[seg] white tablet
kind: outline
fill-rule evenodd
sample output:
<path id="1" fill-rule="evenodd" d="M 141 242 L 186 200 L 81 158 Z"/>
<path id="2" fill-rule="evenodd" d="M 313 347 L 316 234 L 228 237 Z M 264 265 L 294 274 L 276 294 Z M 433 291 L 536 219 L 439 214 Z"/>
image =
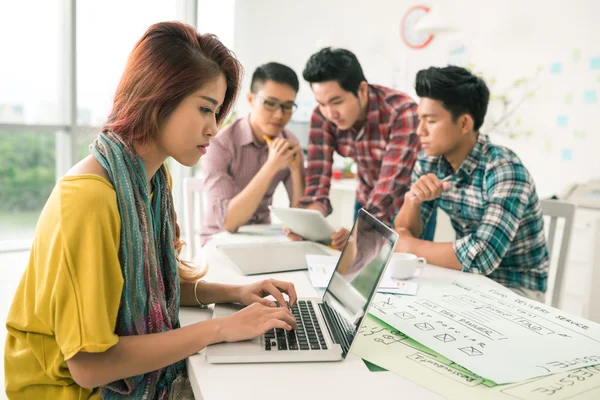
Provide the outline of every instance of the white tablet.
<path id="1" fill-rule="evenodd" d="M 303 209 L 299 208 L 289 208 L 269 206 L 269 208 L 282 223 L 282 225 L 286 227 L 296 234 L 308 240 L 328 244 L 331 242 L 331 235 L 336 231 L 320 212 L 316 210 Z"/>

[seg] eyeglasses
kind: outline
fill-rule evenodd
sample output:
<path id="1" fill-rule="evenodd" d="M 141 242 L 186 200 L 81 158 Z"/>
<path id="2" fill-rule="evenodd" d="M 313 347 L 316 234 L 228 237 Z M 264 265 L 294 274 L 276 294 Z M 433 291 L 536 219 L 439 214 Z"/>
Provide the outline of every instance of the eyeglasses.
<path id="1" fill-rule="evenodd" d="M 268 111 L 272 112 L 276 112 L 280 107 L 283 114 L 291 114 L 297 109 L 297 105 L 294 103 L 284 103 L 282 104 L 265 98 L 255 93 L 255 97 L 259 99 L 262 103 L 263 107 Z"/>

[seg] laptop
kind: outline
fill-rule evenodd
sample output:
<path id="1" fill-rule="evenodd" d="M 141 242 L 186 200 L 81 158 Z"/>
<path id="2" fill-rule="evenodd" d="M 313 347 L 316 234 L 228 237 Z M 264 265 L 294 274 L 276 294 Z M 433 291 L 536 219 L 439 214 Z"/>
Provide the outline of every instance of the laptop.
<path id="1" fill-rule="evenodd" d="M 361 208 L 339 259 L 334 273 L 322 298 L 300 298 L 291 310 L 298 324 L 298 329 L 287 332 L 282 329 L 275 329 L 251 340 L 233 343 L 221 343 L 208 346 L 206 350 L 206 358 L 208 363 L 251 363 L 336 361 L 343 360 L 350 351 L 356 335 L 394 250 L 398 237 L 396 233 L 367 212 Z M 213 318 L 229 316 L 244 307 L 240 305 L 221 304 L 214 307 Z"/>
<path id="2" fill-rule="evenodd" d="M 281 272 L 307 269 L 306 259 L 306 255 L 340 255 L 339 251 L 331 249 L 321 244 L 307 241 L 292 242 L 240 243 L 219 244 L 215 247 L 222 253 L 235 265 L 242 274 L 247 275 Z"/>

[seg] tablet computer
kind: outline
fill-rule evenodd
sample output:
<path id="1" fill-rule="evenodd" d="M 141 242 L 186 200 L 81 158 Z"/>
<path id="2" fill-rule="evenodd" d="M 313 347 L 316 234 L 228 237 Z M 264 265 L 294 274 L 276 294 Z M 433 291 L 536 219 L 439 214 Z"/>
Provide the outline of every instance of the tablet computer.
<path id="1" fill-rule="evenodd" d="M 308 240 L 328 244 L 331 242 L 331 235 L 336 231 L 319 211 L 299 208 L 289 208 L 269 206 L 269 208 L 277 218 L 281 220 L 282 224 L 296 234 Z"/>

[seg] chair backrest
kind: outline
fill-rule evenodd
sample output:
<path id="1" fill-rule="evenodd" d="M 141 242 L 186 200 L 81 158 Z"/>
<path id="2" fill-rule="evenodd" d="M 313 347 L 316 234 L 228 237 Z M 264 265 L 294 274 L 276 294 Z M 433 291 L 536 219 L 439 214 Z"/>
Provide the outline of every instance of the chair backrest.
<path id="1" fill-rule="evenodd" d="M 549 217 L 550 221 L 548 231 L 547 244 L 551 265 L 555 264 L 556 268 L 552 290 L 552 295 L 550 300 L 547 296 L 545 302 L 553 307 L 558 308 L 560 304 L 560 299 L 563 289 L 564 271 L 566 267 L 566 263 L 576 207 L 572 204 L 555 200 L 542 200 L 541 203 L 544 216 Z M 553 260 L 557 227 L 557 223 L 559 219 L 564 219 L 564 226 L 558 254 L 558 260 Z"/>
<path id="2" fill-rule="evenodd" d="M 191 177 L 184 178 L 184 201 L 185 213 L 184 218 L 185 232 L 187 240 L 187 246 L 189 253 L 190 259 L 194 261 L 196 254 L 196 237 L 197 232 L 195 228 L 196 222 L 201 226 L 202 222 L 204 208 L 203 193 L 203 181 L 201 178 Z M 196 219 L 195 212 L 195 197 L 198 199 L 200 215 Z M 194 196 L 195 192 L 198 196 Z"/>

